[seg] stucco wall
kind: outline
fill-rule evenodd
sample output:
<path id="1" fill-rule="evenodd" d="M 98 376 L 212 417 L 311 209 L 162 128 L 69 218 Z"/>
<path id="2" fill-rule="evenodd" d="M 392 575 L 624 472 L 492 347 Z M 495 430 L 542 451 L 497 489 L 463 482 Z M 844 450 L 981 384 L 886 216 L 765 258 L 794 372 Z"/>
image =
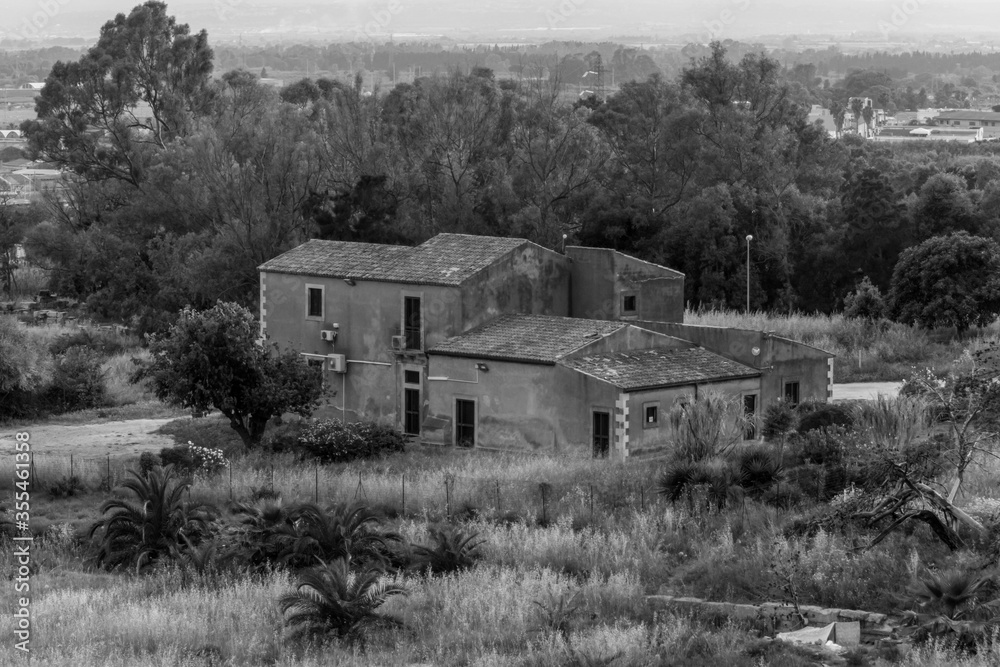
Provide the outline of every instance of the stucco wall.
<path id="1" fill-rule="evenodd" d="M 395 415 L 399 403 L 397 378 L 401 371 L 391 345 L 391 336 L 400 334 L 403 295 L 420 296 L 423 314 L 424 349 L 461 332 L 460 308 L 447 306 L 460 303 L 460 290 L 456 287 L 421 286 L 358 280 L 353 287 L 340 279 L 270 273 L 261 273 L 261 311 L 263 332 L 280 347 L 313 354 L 344 354 L 348 360 L 346 377 L 332 372 L 326 373 L 326 382 L 336 394 L 319 414 L 339 417 L 345 409 L 349 420 L 363 416 L 389 418 Z M 306 319 L 306 285 L 324 286 L 324 318 L 319 321 Z M 335 344 L 321 340 L 320 331 L 331 328 L 334 323 L 340 326 Z M 408 354 L 404 359 L 423 367 L 426 362 L 423 354 Z M 390 366 L 368 365 L 359 362 L 380 362 Z"/>
<path id="2" fill-rule="evenodd" d="M 812 347 L 757 331 L 720 327 L 641 321 L 635 325 L 691 341 L 715 353 L 761 370 L 763 374 L 761 381 L 762 401 L 765 407 L 783 397 L 784 382 L 797 380 L 800 384 L 800 400 L 827 401 L 829 396 L 829 354 Z M 759 355 L 753 356 L 754 347 L 760 351 Z"/>
<path id="3" fill-rule="evenodd" d="M 454 402 L 456 398 L 476 399 L 478 417 L 477 446 L 538 453 L 554 453 L 571 457 L 588 458 L 592 456 L 592 409 L 603 409 L 612 414 L 612 429 L 618 390 L 611 385 L 561 366 L 481 360 L 489 367 L 489 372 L 478 372 L 478 383 L 464 383 L 449 381 L 430 381 L 428 414 L 424 424 L 423 440 L 439 444 L 453 445 Z M 429 375 L 468 380 L 477 380 L 476 359 L 431 355 Z"/>
<path id="4" fill-rule="evenodd" d="M 681 273 L 640 260 L 609 249 L 572 246 L 566 248 L 566 255 L 572 260 L 571 307 L 573 317 L 614 320 L 623 318 L 670 322 L 683 321 L 684 277 Z M 627 294 L 635 295 L 637 299 L 637 313 L 623 313 L 623 296 Z"/>
<path id="5" fill-rule="evenodd" d="M 461 295 L 462 326 L 467 330 L 484 323 L 501 314 L 513 313 L 569 316 L 570 262 L 566 257 L 531 243 L 526 243 L 502 259 L 473 276 L 462 286 Z"/>
<path id="6" fill-rule="evenodd" d="M 684 398 L 693 400 L 707 392 L 716 392 L 729 397 L 740 398 L 745 394 L 760 393 L 760 385 L 758 377 L 734 381 L 704 384 L 696 386 L 691 385 L 628 393 L 628 457 L 658 454 L 664 453 L 669 450 L 669 445 L 666 441 L 666 425 L 667 415 L 679 399 Z M 658 403 L 658 425 L 654 427 L 647 427 L 644 421 L 646 404 Z M 758 417 L 762 414 L 758 408 Z"/>

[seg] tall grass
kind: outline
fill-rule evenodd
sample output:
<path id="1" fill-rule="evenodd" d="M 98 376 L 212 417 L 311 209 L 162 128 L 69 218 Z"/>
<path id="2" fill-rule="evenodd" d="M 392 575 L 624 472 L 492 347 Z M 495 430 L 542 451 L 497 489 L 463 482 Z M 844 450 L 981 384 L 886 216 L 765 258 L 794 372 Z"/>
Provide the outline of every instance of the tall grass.
<path id="1" fill-rule="evenodd" d="M 923 366 L 941 369 L 950 367 L 966 348 L 1000 337 L 1000 323 L 978 330 L 963 340 L 956 340 L 953 330 L 931 331 L 894 322 L 871 323 L 865 320 L 845 318 L 842 314 L 783 314 L 714 310 L 699 310 L 685 312 L 685 322 L 689 324 L 719 326 L 774 332 L 780 336 L 818 347 L 837 355 L 835 382 L 878 381 L 899 381 L 908 376 L 914 367 Z"/>

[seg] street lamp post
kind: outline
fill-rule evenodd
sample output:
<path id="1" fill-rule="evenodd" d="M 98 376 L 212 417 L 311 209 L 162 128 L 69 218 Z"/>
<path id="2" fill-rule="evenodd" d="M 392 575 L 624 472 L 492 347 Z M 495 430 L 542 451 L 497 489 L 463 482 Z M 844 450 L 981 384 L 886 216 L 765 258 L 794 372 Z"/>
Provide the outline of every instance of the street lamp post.
<path id="1" fill-rule="evenodd" d="M 749 316 L 750 308 L 750 243 L 753 239 L 752 235 L 746 235 L 747 247 L 746 272 L 746 312 Z"/>

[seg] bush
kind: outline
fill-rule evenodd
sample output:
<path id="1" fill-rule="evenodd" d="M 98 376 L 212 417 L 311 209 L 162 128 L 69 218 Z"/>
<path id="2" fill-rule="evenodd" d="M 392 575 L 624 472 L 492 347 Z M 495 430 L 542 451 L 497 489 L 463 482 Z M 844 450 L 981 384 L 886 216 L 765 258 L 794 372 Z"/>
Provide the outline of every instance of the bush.
<path id="1" fill-rule="evenodd" d="M 139 460 L 139 466 L 141 474 L 145 477 L 153 467 L 163 465 L 163 464 L 159 456 L 151 452 L 146 451 L 141 453 Z"/>
<path id="2" fill-rule="evenodd" d="M 140 346 L 137 339 L 119 334 L 113 331 L 105 330 L 97 330 L 81 329 L 73 333 L 56 337 L 49 345 L 49 351 L 54 357 L 63 354 L 72 347 L 85 347 L 94 351 L 105 357 L 134 350 Z"/>
<path id="3" fill-rule="evenodd" d="M 82 346 L 72 346 L 56 358 L 52 382 L 46 393 L 49 405 L 55 410 L 63 412 L 104 406 L 106 398 L 105 379 L 100 355 L 94 351 Z"/>
<path id="4" fill-rule="evenodd" d="M 795 410 L 787 403 L 783 401 L 778 401 L 767 408 L 764 415 L 762 433 L 765 439 L 772 440 L 779 438 L 786 434 L 790 431 L 795 429 L 797 418 Z"/>
<path id="5" fill-rule="evenodd" d="M 294 451 L 299 448 L 299 440 L 305 428 L 305 424 L 299 420 L 294 422 L 284 422 L 266 434 L 262 440 L 262 447 L 267 450 L 273 453 L 280 453 Z"/>
<path id="6" fill-rule="evenodd" d="M 74 475 L 72 476 L 65 476 L 50 484 L 47 489 L 49 495 L 53 498 L 59 498 L 70 497 L 85 492 L 85 486 L 78 476 Z"/>
<path id="7" fill-rule="evenodd" d="M 357 459 L 373 458 L 395 452 L 400 452 L 404 450 L 405 439 L 402 434 L 391 427 L 374 422 L 359 422 L 346 425 L 335 419 L 318 421 L 305 427 L 298 439 L 298 443 L 308 454 L 325 462 L 344 462 Z"/>
<path id="8" fill-rule="evenodd" d="M 819 404 L 809 405 L 804 404 L 800 406 L 799 412 L 801 416 L 797 431 L 804 434 L 815 430 L 829 428 L 835 426 L 842 427 L 849 430 L 854 427 L 854 419 L 852 411 L 848 407 L 832 403 L 823 403 Z"/>
<path id="9" fill-rule="evenodd" d="M 230 465 L 225 457 L 224 452 L 220 449 L 200 447 L 190 442 L 185 445 L 169 448 L 163 448 L 160 453 L 160 459 L 163 466 L 173 465 L 179 474 L 186 475 L 198 475 L 210 477 L 218 474 Z"/>
<path id="10" fill-rule="evenodd" d="M 848 294 L 845 300 L 844 317 L 851 319 L 864 319 L 874 322 L 880 321 L 885 317 L 886 311 L 885 301 L 878 287 L 872 283 L 866 275 L 854 292 Z"/>

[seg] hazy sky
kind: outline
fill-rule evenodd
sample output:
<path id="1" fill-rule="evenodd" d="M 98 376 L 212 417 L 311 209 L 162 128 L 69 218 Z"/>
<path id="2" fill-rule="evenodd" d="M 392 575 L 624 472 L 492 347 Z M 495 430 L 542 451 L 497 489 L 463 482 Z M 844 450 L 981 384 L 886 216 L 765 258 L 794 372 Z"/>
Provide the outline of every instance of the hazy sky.
<path id="1" fill-rule="evenodd" d="M 196 29 L 204 28 L 219 40 L 244 34 L 247 40 L 278 34 L 284 38 L 299 35 L 305 39 L 336 36 L 405 39 L 411 36 L 439 35 L 501 39 L 505 36 L 564 39 L 629 35 L 668 36 L 686 34 L 703 38 L 740 38 L 756 35 L 788 35 L 868 33 L 891 39 L 908 35 L 951 34 L 975 40 L 988 33 L 1000 34 L 1000 3 L 990 0 L 488 0 L 174 0 L 167 5 L 170 12 Z M 103 22 L 139 3 L 134 0 L 0 0 L 3 17 L 0 30 L 14 37 L 95 37 Z"/>

